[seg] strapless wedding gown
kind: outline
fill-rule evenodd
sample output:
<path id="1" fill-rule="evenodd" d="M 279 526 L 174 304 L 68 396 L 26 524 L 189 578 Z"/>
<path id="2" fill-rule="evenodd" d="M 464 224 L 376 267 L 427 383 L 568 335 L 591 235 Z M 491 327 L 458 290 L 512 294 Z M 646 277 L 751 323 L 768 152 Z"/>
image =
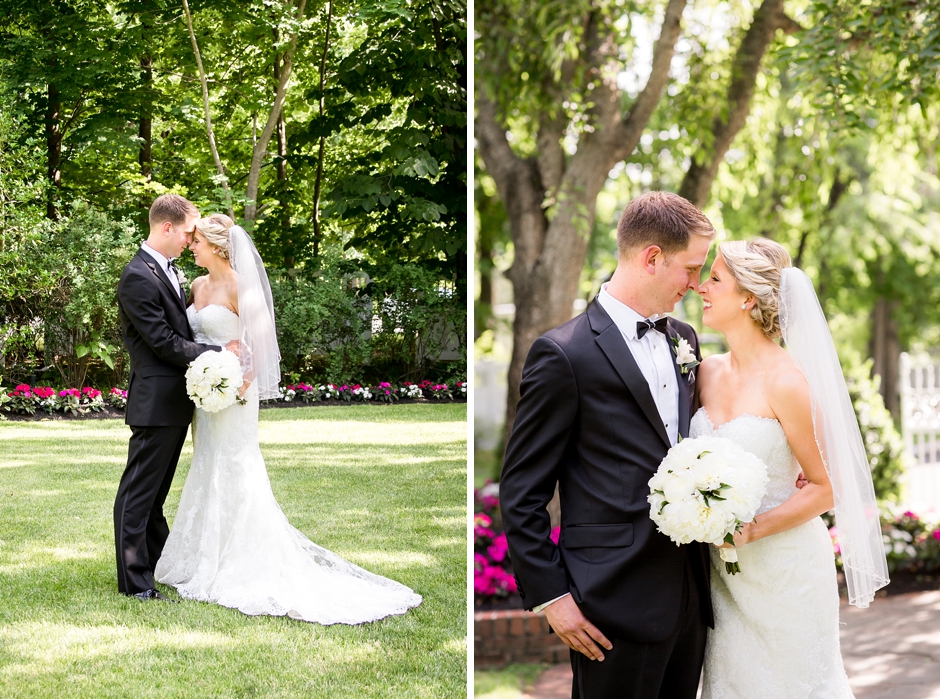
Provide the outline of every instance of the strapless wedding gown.
<path id="1" fill-rule="evenodd" d="M 193 425 L 193 458 L 169 537 L 155 571 L 156 580 L 175 587 L 183 598 L 216 603 L 248 614 L 282 616 L 323 624 L 358 624 L 404 613 L 422 602 L 421 596 L 402 584 L 371 573 L 314 544 L 288 522 L 274 498 L 258 442 L 258 391 L 253 387 L 246 392 L 247 405 L 236 404 L 215 414 L 196 409 Z M 225 307 L 212 304 L 198 311 L 191 305 L 186 311 L 197 342 L 223 346 L 239 335 L 239 317 Z"/>
<path id="2" fill-rule="evenodd" d="M 702 699 L 853 699 L 839 649 L 839 601 L 833 551 L 830 536 L 822 519 L 818 517 L 800 526 L 746 545 L 738 550 L 741 573 L 728 575 L 716 548 L 711 549 L 711 592 L 716 626 L 707 637 Z M 730 439 L 763 460 L 768 468 L 769 482 L 758 515 L 779 505 L 797 491 L 795 483 L 800 467 L 777 420 L 745 414 L 715 428 L 703 407 L 692 417 L 690 437 L 713 436 Z"/>

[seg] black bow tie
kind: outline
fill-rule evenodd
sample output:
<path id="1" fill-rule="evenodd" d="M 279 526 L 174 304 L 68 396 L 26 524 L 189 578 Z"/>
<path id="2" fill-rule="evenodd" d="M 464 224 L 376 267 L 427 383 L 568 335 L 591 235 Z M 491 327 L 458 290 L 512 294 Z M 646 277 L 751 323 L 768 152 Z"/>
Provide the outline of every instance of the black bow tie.
<path id="1" fill-rule="evenodd" d="M 664 334 L 665 335 L 668 317 L 663 317 L 655 321 L 647 319 L 637 322 L 637 339 L 641 339 L 650 329 L 654 329 Z"/>

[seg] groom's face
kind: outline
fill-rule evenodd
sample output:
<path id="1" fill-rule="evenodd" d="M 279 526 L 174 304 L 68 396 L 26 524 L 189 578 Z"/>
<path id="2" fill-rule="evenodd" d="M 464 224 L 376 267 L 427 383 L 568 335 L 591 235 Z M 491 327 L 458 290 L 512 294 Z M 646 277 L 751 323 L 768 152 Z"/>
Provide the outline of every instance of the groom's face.
<path id="1" fill-rule="evenodd" d="M 172 257 L 178 257 L 182 252 L 192 241 L 195 230 L 195 225 L 199 218 L 199 214 L 194 214 L 187 217 L 184 223 L 180 224 L 170 224 L 170 228 L 167 234 L 167 241 L 169 246 L 172 246 Z"/>
<path id="2" fill-rule="evenodd" d="M 665 257 L 654 279 L 654 292 L 657 302 L 657 313 L 667 313 L 673 311 L 675 306 L 689 290 L 697 290 L 701 271 L 706 260 L 711 241 L 708 237 L 691 234 L 689 244 L 684 250 Z"/>

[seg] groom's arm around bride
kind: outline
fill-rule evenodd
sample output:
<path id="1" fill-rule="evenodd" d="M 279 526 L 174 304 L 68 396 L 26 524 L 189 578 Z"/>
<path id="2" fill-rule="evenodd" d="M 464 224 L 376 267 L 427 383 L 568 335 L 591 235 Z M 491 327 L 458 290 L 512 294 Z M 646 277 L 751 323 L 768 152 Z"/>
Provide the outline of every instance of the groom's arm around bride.
<path id="1" fill-rule="evenodd" d="M 649 517 L 648 480 L 679 436 L 688 436 L 695 373 L 676 364 L 675 346 L 684 340 L 698 357 L 698 341 L 691 326 L 664 317 L 689 289 L 695 289 L 715 230 L 704 215 L 687 201 L 673 194 L 651 192 L 632 201 L 618 224 L 618 267 L 613 277 L 585 313 L 535 340 L 525 363 L 516 418 L 508 443 L 500 484 L 502 516 L 518 586 L 527 609 L 543 608 L 552 628 L 572 650 L 573 697 L 695 698 L 704 650 L 705 629 L 711 622 L 706 549 L 698 545 L 678 547 L 657 531 Z M 548 507 L 557 483 L 561 502 L 561 531 L 557 547 L 551 540 Z"/>

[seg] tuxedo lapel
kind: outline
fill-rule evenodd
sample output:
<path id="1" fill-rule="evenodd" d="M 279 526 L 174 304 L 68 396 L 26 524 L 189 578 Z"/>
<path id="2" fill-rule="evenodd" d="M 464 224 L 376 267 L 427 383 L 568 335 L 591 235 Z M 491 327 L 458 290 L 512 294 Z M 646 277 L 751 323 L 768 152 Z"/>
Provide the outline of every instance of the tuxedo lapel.
<path id="1" fill-rule="evenodd" d="M 148 255 L 138 250 L 138 255 L 149 268 L 157 279 L 167 288 L 171 296 L 176 299 L 181 310 L 185 313 L 185 306 L 181 296 L 181 292 L 177 292 L 170 281 L 165 271 Z"/>
<path id="2" fill-rule="evenodd" d="M 671 447 L 670 442 L 657 407 L 650 391 L 649 386 L 618 328 L 598 304 L 594 301 L 588 309 L 592 327 L 598 334 L 595 341 L 607 357 L 622 380 L 640 406 L 651 425 L 663 441 L 667 448 Z M 605 318 L 607 325 L 603 327 Z"/>
<path id="3" fill-rule="evenodd" d="M 688 437 L 689 431 L 691 406 L 692 402 L 692 392 L 690 382 L 691 373 L 682 374 L 680 366 L 675 362 L 676 354 L 674 349 L 676 342 L 680 337 L 671 325 L 667 325 L 667 335 L 672 355 L 672 363 L 675 370 L 678 385 L 679 433 L 683 438 Z"/>

